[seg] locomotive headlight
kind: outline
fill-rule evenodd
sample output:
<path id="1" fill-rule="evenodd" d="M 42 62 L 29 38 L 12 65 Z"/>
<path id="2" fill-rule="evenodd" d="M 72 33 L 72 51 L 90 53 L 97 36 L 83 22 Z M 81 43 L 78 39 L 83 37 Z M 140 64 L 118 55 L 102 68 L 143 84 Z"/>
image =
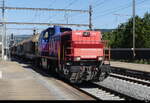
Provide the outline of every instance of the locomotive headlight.
<path id="1" fill-rule="evenodd" d="M 82 59 L 79 57 L 75 57 L 74 60 L 76 61 L 80 61 Z"/>
<path id="2" fill-rule="evenodd" d="M 103 59 L 103 57 L 98 57 L 98 61 L 102 61 Z"/>
<path id="3" fill-rule="evenodd" d="M 87 37 L 90 36 L 90 32 L 83 32 L 83 36 Z"/>
<path id="4" fill-rule="evenodd" d="M 70 65 L 70 63 L 66 63 L 66 65 Z"/>

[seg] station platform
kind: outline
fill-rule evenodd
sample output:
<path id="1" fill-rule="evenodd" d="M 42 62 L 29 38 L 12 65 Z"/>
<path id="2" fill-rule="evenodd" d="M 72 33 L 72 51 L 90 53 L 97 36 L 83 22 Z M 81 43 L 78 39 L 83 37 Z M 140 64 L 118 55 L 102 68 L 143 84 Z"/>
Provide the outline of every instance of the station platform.
<path id="1" fill-rule="evenodd" d="M 110 61 L 110 63 L 111 67 L 115 68 L 119 68 L 132 70 L 144 72 L 146 72 L 150 73 L 150 65 L 146 64 L 141 64 L 129 63 L 114 61 Z"/>
<path id="2" fill-rule="evenodd" d="M 94 100 L 93 98 L 81 92 L 67 84 L 62 81 L 57 79 L 53 77 L 50 77 L 44 76 L 38 73 L 29 67 L 28 65 L 16 62 L 17 61 L 12 62 L 0 61 L 0 100 Z"/>

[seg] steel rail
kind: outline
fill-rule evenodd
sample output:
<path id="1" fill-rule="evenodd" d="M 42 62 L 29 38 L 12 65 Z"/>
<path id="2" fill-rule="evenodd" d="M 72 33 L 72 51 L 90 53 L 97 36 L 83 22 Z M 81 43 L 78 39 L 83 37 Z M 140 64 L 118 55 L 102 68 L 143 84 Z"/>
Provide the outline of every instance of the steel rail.
<path id="1" fill-rule="evenodd" d="M 111 93 L 115 94 L 115 95 L 120 97 L 121 98 L 125 98 L 125 100 L 137 100 L 137 98 L 132 97 L 126 94 L 121 93 L 118 91 L 112 89 L 104 86 L 97 83 L 93 83 L 93 84 L 98 86 L 99 88 Z"/>
<path id="2" fill-rule="evenodd" d="M 112 73 L 111 72 L 110 76 L 113 77 L 124 80 L 133 82 L 144 85 L 149 86 L 150 86 L 150 81 L 147 81 L 135 78 L 136 77 L 126 76 Z"/>
<path id="3" fill-rule="evenodd" d="M 150 73 L 145 71 L 133 70 L 132 70 L 128 68 L 124 68 L 111 66 L 111 72 L 117 74 L 128 76 L 140 79 L 142 79 L 150 81 Z"/>

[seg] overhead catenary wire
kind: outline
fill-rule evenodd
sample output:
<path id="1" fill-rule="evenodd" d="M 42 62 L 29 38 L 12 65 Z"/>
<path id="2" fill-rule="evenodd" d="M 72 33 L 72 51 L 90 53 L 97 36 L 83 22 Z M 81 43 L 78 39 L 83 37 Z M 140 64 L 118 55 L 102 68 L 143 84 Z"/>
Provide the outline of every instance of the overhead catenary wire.
<path id="1" fill-rule="evenodd" d="M 76 2 L 78 1 L 76 0 L 72 0 L 68 5 L 63 8 L 67 8 L 71 6 Z"/>
<path id="2" fill-rule="evenodd" d="M 71 2 L 75 0 L 73 0 L 62 9 L 66 9 L 70 3 L 73 3 Z M 55 18 L 59 16 L 60 15 L 57 15 L 53 16 L 53 18 Z M 67 0 L 69 1 L 71 0 Z"/>
<path id="3" fill-rule="evenodd" d="M 97 0 L 92 4 L 94 5 L 98 3 L 98 2 L 102 0 Z"/>
<path id="4" fill-rule="evenodd" d="M 120 7 L 122 8 L 117 8 L 114 10 L 110 10 L 112 11 L 106 10 L 109 12 L 104 12 L 104 14 L 102 14 L 103 12 L 100 14 L 102 15 L 98 15 L 92 19 L 94 19 L 94 21 L 98 19 L 98 17 L 102 17 L 106 15 L 109 15 L 117 11 L 121 10 L 126 9 L 132 6 L 132 3 L 131 3 L 129 4 L 128 4 L 124 6 Z M 138 5 L 145 2 L 145 1 L 149 1 L 148 0 L 144 0 L 139 2 L 135 5 Z"/>
<path id="5" fill-rule="evenodd" d="M 75 18 L 80 16 L 84 13 L 80 14 L 79 13 L 77 14 L 71 14 L 73 13 L 68 14 L 68 12 L 65 12 L 64 15 L 64 19 L 60 19 L 60 21 L 64 20 L 65 19 L 67 23 L 68 21 L 68 19 L 71 18 Z M 78 2 L 80 0 L 73 0 L 68 4 L 66 5 L 68 6 L 64 6 L 67 8 Z M 56 17 L 58 16 L 53 16 Z M 86 9 L 85 8 L 85 10 L 86 10 Z M 88 14 L 88 13 L 87 12 L 87 14 Z"/>
<path id="6" fill-rule="evenodd" d="M 104 0 L 94 5 L 93 3 L 93 8 L 95 8 L 107 2 L 109 0 L 105 1 L 107 0 Z"/>
<path id="7" fill-rule="evenodd" d="M 125 9 L 129 7 L 130 7 L 131 4 L 125 4 L 127 5 L 118 6 L 122 8 L 115 7 L 117 8 L 112 9 L 108 9 L 100 12 L 101 15 L 96 15 L 98 16 L 94 17 L 94 20 L 96 20 L 96 18 L 102 16 L 113 13 L 120 10 Z M 104 13 L 104 14 L 103 15 L 103 13 Z"/>
<path id="8" fill-rule="evenodd" d="M 49 6 L 47 7 L 51 7 L 54 3 L 55 1 L 56 3 L 56 0 L 52 0 L 54 1 L 51 1 Z"/>

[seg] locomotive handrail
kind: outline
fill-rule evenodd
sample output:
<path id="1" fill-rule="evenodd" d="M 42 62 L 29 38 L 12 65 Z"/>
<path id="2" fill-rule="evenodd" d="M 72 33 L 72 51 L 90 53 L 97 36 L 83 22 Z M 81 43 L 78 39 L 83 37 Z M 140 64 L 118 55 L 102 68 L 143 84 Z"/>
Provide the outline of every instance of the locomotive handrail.
<path id="1" fill-rule="evenodd" d="M 80 42 L 80 41 L 84 42 L 90 42 L 88 41 L 97 42 L 101 42 L 97 40 L 98 41 L 92 40 L 87 40 L 85 41 L 81 40 L 79 41 L 74 41 L 75 42 Z"/>
<path id="2" fill-rule="evenodd" d="M 102 40 L 102 43 L 104 43 L 105 48 L 110 48 L 108 45 L 109 40 Z"/>
<path id="3" fill-rule="evenodd" d="M 81 43 L 85 42 L 89 42 L 92 43 L 90 42 L 99 43 L 105 43 L 101 40 L 102 41 L 96 40 L 98 41 L 92 40 L 88 40 L 84 41 L 82 40 L 78 41 L 66 40 L 69 42 L 77 43 L 76 42 L 78 43 L 83 42 Z"/>

